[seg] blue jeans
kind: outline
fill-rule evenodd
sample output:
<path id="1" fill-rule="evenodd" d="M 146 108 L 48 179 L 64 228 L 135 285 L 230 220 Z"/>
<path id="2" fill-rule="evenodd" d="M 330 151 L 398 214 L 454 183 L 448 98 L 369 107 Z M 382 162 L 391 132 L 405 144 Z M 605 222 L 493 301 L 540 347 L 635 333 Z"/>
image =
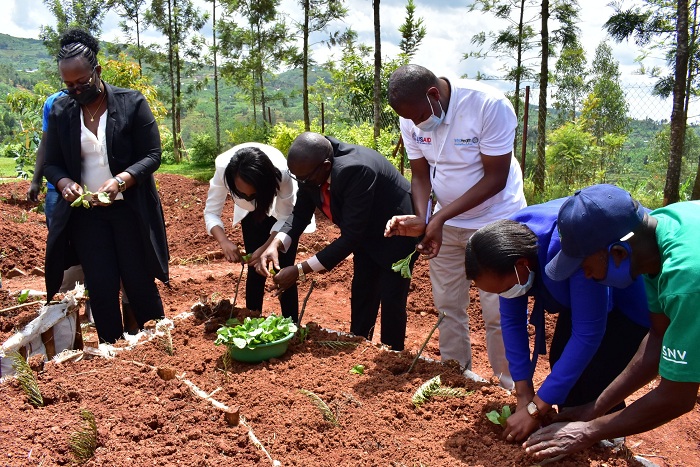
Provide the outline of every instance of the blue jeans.
<path id="1" fill-rule="evenodd" d="M 47 228 L 50 228 L 51 219 L 53 215 L 54 209 L 60 197 L 58 193 L 53 186 L 47 184 L 47 192 L 45 197 L 44 206 L 44 210 L 46 218 Z"/>

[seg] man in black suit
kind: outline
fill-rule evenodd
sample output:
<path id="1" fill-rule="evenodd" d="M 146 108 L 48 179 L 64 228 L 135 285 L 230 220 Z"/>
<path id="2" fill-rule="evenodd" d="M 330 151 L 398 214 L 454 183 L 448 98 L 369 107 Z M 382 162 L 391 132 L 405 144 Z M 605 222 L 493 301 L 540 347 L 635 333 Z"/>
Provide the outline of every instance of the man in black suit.
<path id="1" fill-rule="evenodd" d="M 344 143 L 317 133 L 307 132 L 294 139 L 288 154 L 288 169 L 299 186 L 294 210 L 277 236 L 263 254 L 257 268 L 258 274 L 269 275 L 270 265 L 278 269 L 277 251 L 284 251 L 293 239 L 298 239 L 317 208 L 340 228 L 340 236 L 329 245 L 307 260 L 279 271 L 273 278 L 280 290 L 285 290 L 312 272 L 330 270 L 352 253 L 354 265 L 354 275 L 351 288 L 351 333 L 371 339 L 379 308 L 381 302 L 381 342 L 396 350 L 403 350 L 406 326 L 406 302 L 411 280 L 390 269 L 393 263 L 407 256 L 414 250 L 416 241 L 408 237 L 384 237 L 385 224 L 392 216 L 413 213 L 410 184 L 387 159 L 372 149 Z"/>

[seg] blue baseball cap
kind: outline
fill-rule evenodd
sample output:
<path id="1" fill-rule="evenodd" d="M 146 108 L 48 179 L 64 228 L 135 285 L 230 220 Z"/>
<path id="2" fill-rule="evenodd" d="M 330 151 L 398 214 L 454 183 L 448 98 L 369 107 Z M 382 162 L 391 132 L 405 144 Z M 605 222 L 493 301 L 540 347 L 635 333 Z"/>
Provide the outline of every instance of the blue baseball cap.
<path id="1" fill-rule="evenodd" d="M 563 203 L 559 211 L 557 221 L 561 244 L 561 250 L 545 267 L 546 274 L 553 280 L 565 280 L 576 271 L 587 256 L 606 248 L 613 243 L 626 240 L 633 235 L 633 231 L 644 221 L 645 208 L 635 201 L 627 191 L 613 185 L 600 184 L 587 187 L 577 191 Z"/>

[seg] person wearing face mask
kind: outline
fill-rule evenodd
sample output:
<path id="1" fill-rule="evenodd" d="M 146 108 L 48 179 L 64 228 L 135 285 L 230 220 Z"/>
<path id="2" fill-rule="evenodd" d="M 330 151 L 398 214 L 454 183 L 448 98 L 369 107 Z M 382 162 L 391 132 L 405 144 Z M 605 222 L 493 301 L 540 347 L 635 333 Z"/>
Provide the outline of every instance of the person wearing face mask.
<path id="1" fill-rule="evenodd" d="M 211 181 L 204 211 L 204 216 L 207 232 L 216 239 L 228 261 L 246 263 L 250 266 L 246 279 L 246 307 L 250 310 L 262 311 L 265 281 L 265 277 L 253 272 L 260 261 L 261 254 L 271 243 L 292 211 L 296 199 L 297 185 L 295 180 L 289 175 L 285 156 L 274 147 L 260 143 L 250 142 L 234 146 L 217 157 L 215 163 L 216 171 Z M 225 200 L 230 192 L 234 203 L 233 226 L 240 222 L 244 246 L 243 250 L 226 236 L 221 216 Z M 298 320 L 298 294 L 296 284 L 280 294 L 280 303 L 283 316 Z M 293 265 L 299 241 L 294 241 L 286 252 L 280 255 L 279 261 L 282 267 Z M 313 231 L 316 225 L 312 220 L 311 227 L 307 232 Z M 247 251 L 250 257 L 243 258 Z"/>
<path id="2" fill-rule="evenodd" d="M 97 332 L 101 341 L 111 343 L 122 337 L 124 330 L 119 302 L 120 284 L 124 286 L 139 329 L 146 321 L 164 318 L 163 305 L 155 282 L 156 278 L 167 284 L 169 255 L 162 208 L 153 175 L 161 162 L 161 144 L 157 123 L 143 95 L 137 91 L 114 87 L 101 80 L 101 69 L 97 57 L 99 49 L 98 41 L 87 32 L 72 28 L 61 36 L 58 57 L 58 71 L 66 87 L 64 94 L 56 98 L 49 112 L 46 135 L 44 174 L 60 195 L 60 199 L 55 206 L 47 239 L 45 276 L 48 300 L 53 297 L 61 285 L 64 270 L 75 264 L 82 264 Z M 94 197 L 89 200 L 90 208 L 70 207 L 84 192 L 85 187 L 89 192 L 104 194 L 102 199 Z"/>
<path id="3" fill-rule="evenodd" d="M 385 224 L 393 215 L 412 214 L 410 184 L 386 158 L 372 149 L 342 142 L 334 138 L 311 132 L 304 132 L 294 140 L 288 152 L 289 173 L 300 185 L 292 214 L 264 253 L 256 268 L 261 275 L 269 276 L 271 266 L 280 271 L 273 278 L 281 291 L 285 291 L 311 273 L 331 270 L 351 254 L 353 259 L 353 276 L 351 286 L 351 317 L 350 332 L 371 340 L 381 305 L 381 342 L 395 350 L 403 350 L 407 319 L 406 304 L 411 280 L 392 270 L 392 263 L 404 258 L 414 251 L 416 240 L 409 237 L 384 238 L 383 233 Z M 285 252 L 306 227 L 316 208 L 340 228 L 340 235 L 313 256 L 292 266 L 282 267 L 278 258 L 281 252 Z M 411 270 L 415 261 L 415 255 L 411 262 Z"/>
<path id="4" fill-rule="evenodd" d="M 412 64 L 398 68 L 391 76 L 388 85 L 389 103 L 400 117 L 401 133 L 411 165 L 411 182 L 415 216 L 399 216 L 392 218 L 386 227 L 386 236 L 401 235 L 421 237 L 417 250 L 430 258 L 430 275 L 435 307 L 446 315 L 439 325 L 439 347 L 442 361 L 454 360 L 470 371 L 472 362 L 468 313 L 470 281 L 454 271 L 464 271 L 464 248 L 469 237 L 479 228 L 493 221 L 508 217 L 526 206 L 521 170 L 512 153 L 517 121 L 512 105 L 503 93 L 479 81 L 438 77 L 424 67 Z M 481 290 L 479 294 L 482 313 L 485 323 L 488 358 L 494 373 L 503 387 L 511 389 L 513 385 L 503 347 L 497 296 Z"/>
<path id="5" fill-rule="evenodd" d="M 566 197 L 523 209 L 509 219 L 496 221 L 476 231 L 468 241 L 466 249 L 466 274 L 481 289 L 500 295 L 501 324 L 506 353 L 517 396 L 517 410 L 507 421 L 502 437 L 510 442 L 521 442 L 541 425 L 544 416 L 554 404 L 560 410 L 592 402 L 628 364 L 649 328 L 648 310 L 643 281 L 639 279 L 624 284 L 625 288 L 612 289 L 603 283 L 587 280 L 581 269 L 564 282 L 553 281 L 544 272 L 545 265 L 562 249 L 557 228 L 557 215 Z M 546 353 L 544 311 L 558 315 L 549 351 L 550 373 L 537 389 L 533 386 L 533 378 L 538 356 Z M 529 322 L 535 326 L 534 348 L 531 357 L 528 330 L 528 303 L 530 297 L 535 298 Z M 625 406 L 623 402 L 610 410 L 620 410 Z M 608 269 L 608 275 L 612 276 L 617 267 Z"/>
<path id="6" fill-rule="evenodd" d="M 651 430 L 695 408 L 700 382 L 700 321 L 697 316 L 700 299 L 700 257 L 698 253 L 698 232 L 700 228 L 700 201 L 679 202 L 646 213 L 627 191 L 613 185 L 601 184 L 579 190 L 565 201 L 559 212 L 557 222 L 561 240 L 561 250 L 546 266 L 546 275 L 557 281 L 569 281 L 582 271 L 587 279 L 616 287 L 627 285 L 631 281 L 644 280 L 651 323 L 651 327 L 628 366 L 594 401 L 571 412 L 567 422 L 552 424 L 532 434 L 525 444 L 527 452 L 538 460 L 585 449 L 599 440 L 630 435 Z M 610 409 L 660 375 L 653 389 L 621 411 L 610 413 Z"/>

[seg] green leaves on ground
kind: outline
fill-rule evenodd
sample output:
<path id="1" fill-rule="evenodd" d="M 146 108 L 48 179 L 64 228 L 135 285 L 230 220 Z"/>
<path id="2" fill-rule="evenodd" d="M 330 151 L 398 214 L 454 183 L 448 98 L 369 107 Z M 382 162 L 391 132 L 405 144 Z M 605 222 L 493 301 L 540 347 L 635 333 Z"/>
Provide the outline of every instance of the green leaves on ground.
<path id="1" fill-rule="evenodd" d="M 71 203 L 71 207 L 79 207 L 81 206 L 88 209 L 91 207 L 90 201 L 95 198 L 100 202 L 107 204 L 112 203 L 108 192 L 104 192 L 94 193 L 89 191 L 85 185 L 83 194 L 82 194 Z"/>
<path id="2" fill-rule="evenodd" d="M 498 411 L 494 410 L 486 414 L 487 418 L 493 423 L 505 427 L 507 418 L 511 415 L 511 410 L 509 405 L 504 405 L 502 409 L 500 415 Z"/>
<path id="3" fill-rule="evenodd" d="M 218 346 L 222 344 L 236 347 L 241 349 L 246 348 L 253 349 L 260 345 L 269 343 L 283 338 L 297 331 L 297 327 L 291 319 L 272 314 L 266 318 L 254 318 L 246 317 L 242 324 L 238 319 L 234 318 L 228 320 L 225 326 L 217 330 L 217 337 L 214 343 Z"/>
<path id="4" fill-rule="evenodd" d="M 361 364 L 356 364 L 358 365 L 354 365 L 349 371 L 350 373 L 355 374 L 361 375 L 364 374 L 365 366 Z"/>
<path id="5" fill-rule="evenodd" d="M 457 388 L 442 386 L 441 383 L 440 375 L 438 375 L 422 384 L 414 394 L 412 398 L 413 405 L 417 407 L 421 405 L 431 398 L 436 396 L 449 397 L 466 397 L 474 391 L 468 391 L 463 388 Z"/>
<path id="6" fill-rule="evenodd" d="M 410 265 L 411 260 L 413 255 L 417 253 L 417 250 L 414 249 L 414 251 L 406 257 L 393 263 L 392 266 L 392 270 L 395 272 L 399 272 L 403 278 L 411 278 L 412 276 Z"/>
<path id="7" fill-rule="evenodd" d="M 30 290 L 28 289 L 23 289 L 17 298 L 17 303 L 20 304 L 27 302 L 29 295 Z"/>
<path id="8" fill-rule="evenodd" d="M 85 424 L 82 429 L 71 434 L 70 441 L 70 447 L 78 463 L 83 463 L 92 458 L 97 447 L 97 429 L 94 414 L 86 409 L 81 409 L 81 417 Z"/>
<path id="9" fill-rule="evenodd" d="M 329 422 L 334 426 L 338 426 L 338 422 L 337 418 L 333 413 L 326 403 L 317 395 L 313 392 L 305 389 L 298 389 L 301 393 L 308 397 L 311 402 L 322 414 L 325 420 Z"/>
<path id="10" fill-rule="evenodd" d="M 13 351 L 6 355 L 10 358 L 12 367 L 15 371 L 16 378 L 19 382 L 20 386 L 25 393 L 31 404 L 36 407 L 41 407 L 45 404 L 38 385 L 38 382 L 33 371 L 24 357 L 17 351 Z"/>

